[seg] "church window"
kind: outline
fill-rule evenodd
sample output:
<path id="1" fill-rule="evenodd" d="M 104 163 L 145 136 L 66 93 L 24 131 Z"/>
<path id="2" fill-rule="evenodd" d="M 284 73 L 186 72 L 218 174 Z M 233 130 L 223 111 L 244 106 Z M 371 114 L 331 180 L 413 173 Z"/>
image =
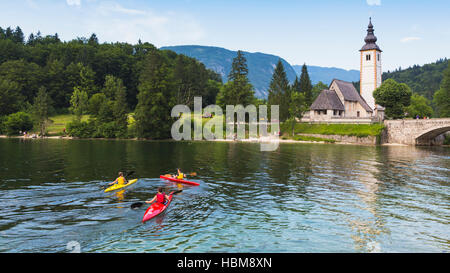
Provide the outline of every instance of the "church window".
<path id="1" fill-rule="evenodd" d="M 368 53 L 366 56 L 366 61 L 370 61 L 371 57 L 370 53 L 369 55 Z"/>

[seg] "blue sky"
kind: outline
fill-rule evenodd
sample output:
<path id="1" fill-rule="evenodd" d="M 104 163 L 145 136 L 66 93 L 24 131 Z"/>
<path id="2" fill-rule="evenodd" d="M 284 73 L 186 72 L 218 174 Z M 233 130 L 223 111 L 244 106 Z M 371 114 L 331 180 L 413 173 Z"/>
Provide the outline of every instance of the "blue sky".
<path id="1" fill-rule="evenodd" d="M 434 62 L 437 58 L 450 57 L 450 4 L 448 0 L 421 1 L 411 0 L 343 0 L 339 1 L 319 0 L 312 1 L 286 0 L 154 0 L 105 1 L 101 0 L 32 0 L 12 1 L 0 0 L 0 26 L 4 28 L 8 26 L 20 26 L 27 36 L 40 30 L 44 35 L 57 33 L 64 40 L 69 40 L 79 37 L 89 37 L 91 33 L 96 33 L 101 42 L 113 42 L 117 41 L 135 43 L 140 39 L 159 46 L 194 44 L 224 47 L 228 49 L 267 53 L 277 55 L 285 59 L 291 64 L 305 64 L 359 70 L 359 50 L 363 45 L 369 16 L 371 16 L 379 46 L 383 51 L 383 71 Z"/>

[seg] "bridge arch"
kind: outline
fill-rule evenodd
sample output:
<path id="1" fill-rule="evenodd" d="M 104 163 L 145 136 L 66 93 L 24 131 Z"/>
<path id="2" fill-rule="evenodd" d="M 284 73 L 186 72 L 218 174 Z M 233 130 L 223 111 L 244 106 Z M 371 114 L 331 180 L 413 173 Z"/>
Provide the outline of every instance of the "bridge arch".
<path id="1" fill-rule="evenodd" d="M 446 125 L 444 126 L 438 126 L 419 133 L 415 136 L 415 139 L 416 145 L 430 145 L 434 144 L 434 141 L 436 137 L 446 132 L 450 131 L 450 125 Z"/>

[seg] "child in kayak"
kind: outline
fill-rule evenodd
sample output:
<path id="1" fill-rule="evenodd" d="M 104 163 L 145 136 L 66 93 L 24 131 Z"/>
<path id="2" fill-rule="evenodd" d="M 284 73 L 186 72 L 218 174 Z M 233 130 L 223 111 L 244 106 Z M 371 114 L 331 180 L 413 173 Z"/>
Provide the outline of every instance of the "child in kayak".
<path id="1" fill-rule="evenodd" d="M 125 177 L 124 177 L 122 172 L 120 172 L 118 173 L 119 177 L 116 180 L 108 184 L 111 185 L 117 183 L 119 184 L 117 185 L 123 185 L 127 183 L 128 183 L 128 182 Z"/>
<path id="2" fill-rule="evenodd" d="M 155 195 L 153 199 L 149 201 L 145 201 L 145 203 L 151 204 L 152 203 L 155 201 L 158 203 L 165 205 L 168 200 L 169 200 L 169 196 L 164 193 L 163 192 L 163 188 L 159 186 L 157 194 Z"/>

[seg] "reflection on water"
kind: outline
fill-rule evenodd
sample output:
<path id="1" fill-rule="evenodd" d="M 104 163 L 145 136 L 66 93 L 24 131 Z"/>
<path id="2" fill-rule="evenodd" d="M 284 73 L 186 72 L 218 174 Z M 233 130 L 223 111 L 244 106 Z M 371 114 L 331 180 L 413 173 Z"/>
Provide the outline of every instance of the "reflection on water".
<path id="1" fill-rule="evenodd" d="M 440 252 L 450 250 L 449 213 L 449 191 L 450 153 L 447 147 L 364 146 L 321 144 L 282 144 L 275 152 L 260 152 L 259 145 L 247 143 L 172 142 L 80 140 L 37 140 L 21 142 L 17 139 L 0 139 L 0 252 L 52 252 L 67 251 L 66 244 L 72 241 L 80 242 L 81 252 Z M 140 223 L 146 207 L 131 209 L 130 204 L 151 199 L 161 185 L 167 191 L 183 189 L 173 200 L 166 212 L 145 224 Z M 111 193 L 104 193 L 102 186 L 111 181 L 119 170 L 134 170 L 138 182 L 130 187 Z M 175 172 L 180 167 L 185 173 L 196 172 L 197 176 L 188 178 L 201 183 L 199 188 L 158 179 L 160 174 Z"/>

